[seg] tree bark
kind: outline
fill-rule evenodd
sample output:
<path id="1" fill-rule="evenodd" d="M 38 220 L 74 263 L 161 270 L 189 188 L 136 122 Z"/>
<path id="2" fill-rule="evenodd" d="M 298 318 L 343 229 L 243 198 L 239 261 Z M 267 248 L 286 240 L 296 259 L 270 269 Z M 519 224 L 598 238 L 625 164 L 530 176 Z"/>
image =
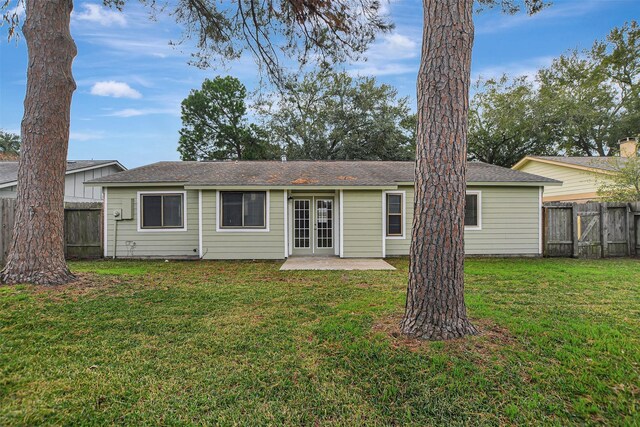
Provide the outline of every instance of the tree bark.
<path id="1" fill-rule="evenodd" d="M 71 0 L 26 0 L 26 18 L 23 30 L 28 49 L 27 89 L 24 104 L 24 116 L 21 124 L 22 144 L 18 170 L 17 203 L 14 231 L 6 266 L 0 275 L 0 280 L 6 283 L 29 283 L 51 285 L 66 283 L 74 277 L 67 268 L 64 256 L 64 194 L 67 152 L 69 136 L 71 98 L 76 87 L 72 74 L 72 63 L 77 51 L 70 33 L 70 16 L 73 4 Z"/>
<path id="2" fill-rule="evenodd" d="M 424 24 L 422 56 L 417 85 L 418 115 L 418 130 L 413 231 L 410 252 L 410 269 L 405 313 L 401 325 L 401 332 L 412 337 L 431 340 L 445 340 L 478 333 L 467 317 L 464 299 L 464 211 L 466 187 L 466 160 L 470 70 L 474 31 L 472 17 L 474 0 L 424 0 Z"/>

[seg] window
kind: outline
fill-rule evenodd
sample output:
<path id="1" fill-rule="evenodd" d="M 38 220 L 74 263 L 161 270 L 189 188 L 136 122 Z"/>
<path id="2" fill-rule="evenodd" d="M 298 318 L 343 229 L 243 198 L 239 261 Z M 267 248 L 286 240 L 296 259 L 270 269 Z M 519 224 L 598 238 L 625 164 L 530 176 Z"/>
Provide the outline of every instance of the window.
<path id="1" fill-rule="evenodd" d="M 480 198 L 480 192 L 467 192 L 465 199 L 465 219 L 464 223 L 465 227 L 471 228 L 475 228 L 479 229 L 481 227 Z"/>
<path id="2" fill-rule="evenodd" d="M 403 236 L 403 194 L 399 193 L 387 193 L 386 198 L 387 229 L 386 232 L 387 236 Z"/>
<path id="3" fill-rule="evenodd" d="M 265 228 L 266 220 L 266 192 L 221 192 L 221 227 L 226 228 Z"/>
<path id="4" fill-rule="evenodd" d="M 166 193 L 162 194 L 141 194 L 140 198 L 140 202 L 142 210 L 141 217 L 141 228 L 146 229 L 182 229 L 184 226 L 184 194 L 180 193 Z"/>

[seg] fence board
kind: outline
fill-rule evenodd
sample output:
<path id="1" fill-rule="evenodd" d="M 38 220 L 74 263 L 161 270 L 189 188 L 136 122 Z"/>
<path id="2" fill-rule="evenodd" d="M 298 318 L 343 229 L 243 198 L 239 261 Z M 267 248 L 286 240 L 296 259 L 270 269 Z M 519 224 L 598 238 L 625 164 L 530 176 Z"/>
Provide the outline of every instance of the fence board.
<path id="1" fill-rule="evenodd" d="M 572 256 L 573 246 L 572 230 L 565 224 L 571 224 L 572 220 L 572 210 L 565 208 L 558 208 L 554 209 L 545 209 L 545 229 L 547 238 L 545 247 L 545 256 L 554 257 L 568 257 Z"/>
<path id="2" fill-rule="evenodd" d="M 628 203 L 592 203 L 581 204 L 559 203 L 545 204 L 544 209 L 545 226 L 544 231 L 544 242 L 545 256 L 551 256 L 591 258 L 626 256 L 640 254 L 640 202 Z"/>
<path id="3" fill-rule="evenodd" d="M 13 228 L 15 213 L 16 199 L 0 199 L 0 265 L 4 265 L 9 250 L 13 235 Z"/>
<path id="4" fill-rule="evenodd" d="M 98 258 L 102 256 L 102 236 L 101 203 L 67 203 L 65 207 L 64 229 L 65 237 L 65 257 L 70 258 Z M 13 234 L 13 228 L 15 216 L 16 199 L 0 199 L 0 266 L 5 264 Z"/>

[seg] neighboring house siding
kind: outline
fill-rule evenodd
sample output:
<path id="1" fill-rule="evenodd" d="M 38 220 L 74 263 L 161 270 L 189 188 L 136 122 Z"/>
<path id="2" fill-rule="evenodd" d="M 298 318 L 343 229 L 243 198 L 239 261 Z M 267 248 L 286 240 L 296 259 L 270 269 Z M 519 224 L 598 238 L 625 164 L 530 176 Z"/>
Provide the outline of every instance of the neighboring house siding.
<path id="1" fill-rule="evenodd" d="M 120 168 L 112 165 L 79 172 L 67 174 L 65 178 L 65 201 L 84 201 L 83 199 L 87 199 L 86 201 L 102 201 L 102 191 L 101 187 L 85 186 L 83 182 L 120 172 Z"/>
<path id="2" fill-rule="evenodd" d="M 133 219 L 117 221 L 117 257 L 198 257 L 198 191 L 192 190 L 187 191 L 186 198 L 187 214 L 186 221 L 187 231 L 138 231 L 138 192 L 165 191 L 169 192 L 184 191 L 181 187 L 162 187 L 124 188 L 112 187 L 108 189 L 108 197 L 106 209 L 107 221 L 107 256 L 113 256 L 116 221 L 113 214 L 115 209 L 121 209 L 133 199 Z"/>
<path id="3" fill-rule="evenodd" d="M 582 201 L 586 199 L 594 199 L 599 185 L 599 181 L 605 179 L 606 175 L 573 168 L 555 165 L 534 161 L 529 161 L 519 169 L 520 171 L 558 180 L 564 183 L 560 186 L 549 186 L 545 187 L 544 195 L 545 201 Z"/>
<path id="4" fill-rule="evenodd" d="M 16 191 L 17 190 L 16 186 L 11 186 L 13 187 L 9 187 L 0 189 L 0 198 L 15 198 L 17 194 Z"/>
<path id="5" fill-rule="evenodd" d="M 386 238 L 386 255 L 389 256 L 408 255 L 410 248 L 413 220 L 414 208 L 413 204 L 414 198 L 414 186 L 400 186 L 397 191 L 403 191 L 406 193 L 404 207 L 405 211 L 404 234 L 404 239 L 394 238 Z"/>
<path id="6" fill-rule="evenodd" d="M 202 245 L 204 259 L 285 259 L 284 214 L 284 192 L 280 190 L 269 191 L 269 231 L 259 231 L 255 232 L 247 231 L 217 231 L 217 224 L 216 191 L 210 191 L 202 190 L 202 198 L 203 212 L 202 217 L 203 222 Z"/>
<path id="7" fill-rule="evenodd" d="M 479 187 L 469 186 L 468 191 L 481 191 L 481 214 L 482 230 L 465 230 L 465 254 L 470 255 L 539 255 L 539 187 Z M 405 232 L 405 239 L 386 239 L 386 256 L 392 256 L 409 255 L 413 217 L 414 192 L 412 187 L 402 187 L 398 189 L 406 192 L 405 207 L 406 211 Z"/>
<path id="8" fill-rule="evenodd" d="M 101 167 L 93 169 L 79 172 L 69 173 L 65 176 L 65 202 L 102 202 L 102 188 L 93 186 L 85 186 L 84 182 L 97 178 L 111 175 L 121 171 L 120 167 L 113 165 Z M 15 198 L 17 189 L 16 185 L 9 187 L 0 189 L 0 198 Z"/>
<path id="9" fill-rule="evenodd" d="M 344 190 L 343 195 L 343 233 L 344 231 L 343 241 L 344 257 L 378 257 L 382 256 L 382 192 L 379 190 Z"/>

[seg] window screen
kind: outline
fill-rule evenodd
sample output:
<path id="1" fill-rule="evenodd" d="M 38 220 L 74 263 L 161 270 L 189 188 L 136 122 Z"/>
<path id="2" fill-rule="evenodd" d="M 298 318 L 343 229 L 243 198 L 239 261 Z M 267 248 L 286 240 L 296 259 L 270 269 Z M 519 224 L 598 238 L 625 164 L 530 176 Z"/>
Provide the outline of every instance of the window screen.
<path id="1" fill-rule="evenodd" d="M 265 228 L 266 196 L 266 192 L 222 192 L 222 221 L 221 223 L 222 227 L 237 228 Z"/>
<path id="2" fill-rule="evenodd" d="M 403 200 L 402 194 L 387 194 L 387 236 L 400 236 L 403 234 L 402 213 L 402 198 Z"/>
<path id="3" fill-rule="evenodd" d="M 157 194 L 152 195 L 141 195 L 142 211 L 142 228 L 183 228 L 183 194 Z"/>
<path id="4" fill-rule="evenodd" d="M 465 219 L 464 226 L 479 226 L 478 217 L 478 194 L 467 194 L 465 198 Z"/>

